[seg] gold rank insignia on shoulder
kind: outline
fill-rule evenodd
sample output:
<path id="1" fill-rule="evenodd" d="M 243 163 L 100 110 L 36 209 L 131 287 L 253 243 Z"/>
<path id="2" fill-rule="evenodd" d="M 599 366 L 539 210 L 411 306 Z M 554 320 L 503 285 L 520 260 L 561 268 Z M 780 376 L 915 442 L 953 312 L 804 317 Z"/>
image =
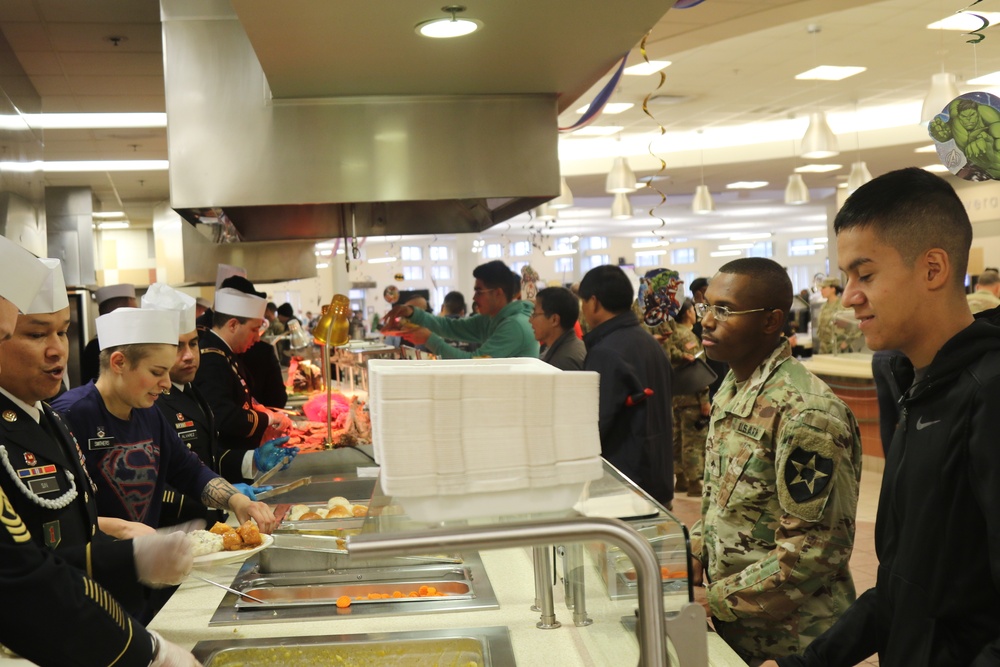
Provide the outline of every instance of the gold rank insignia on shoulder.
<path id="1" fill-rule="evenodd" d="M 17 414 L 12 410 L 5 410 L 2 415 L 3 419 L 8 422 L 17 422 Z"/>

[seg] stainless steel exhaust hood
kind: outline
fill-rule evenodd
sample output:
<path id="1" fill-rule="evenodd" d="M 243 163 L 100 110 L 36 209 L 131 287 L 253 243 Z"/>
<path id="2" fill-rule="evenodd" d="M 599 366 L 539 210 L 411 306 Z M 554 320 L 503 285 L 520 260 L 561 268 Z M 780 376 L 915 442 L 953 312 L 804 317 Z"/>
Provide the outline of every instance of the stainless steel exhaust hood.
<path id="1" fill-rule="evenodd" d="M 238 231 L 240 240 L 319 239 L 348 235 L 476 232 L 521 213 L 558 195 L 557 115 L 602 76 L 674 2 L 670 0 L 549 0 L 507 0 L 467 10 L 484 24 L 482 32 L 459 40 L 430 40 L 414 33 L 415 23 L 442 14 L 435 1 L 413 0 L 403 3 L 353 3 L 306 0 L 161 0 L 172 207 L 193 224 L 224 217 Z"/>

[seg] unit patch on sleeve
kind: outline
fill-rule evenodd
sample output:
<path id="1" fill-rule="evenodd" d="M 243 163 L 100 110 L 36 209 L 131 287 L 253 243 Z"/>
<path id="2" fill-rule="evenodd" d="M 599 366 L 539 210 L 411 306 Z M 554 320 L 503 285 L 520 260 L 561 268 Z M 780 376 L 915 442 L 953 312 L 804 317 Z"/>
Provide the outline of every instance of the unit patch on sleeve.
<path id="1" fill-rule="evenodd" d="M 789 457 L 784 471 L 785 483 L 790 496 L 795 502 L 802 503 L 820 494 L 830 482 L 833 470 L 833 460 L 810 451 L 797 447 Z"/>

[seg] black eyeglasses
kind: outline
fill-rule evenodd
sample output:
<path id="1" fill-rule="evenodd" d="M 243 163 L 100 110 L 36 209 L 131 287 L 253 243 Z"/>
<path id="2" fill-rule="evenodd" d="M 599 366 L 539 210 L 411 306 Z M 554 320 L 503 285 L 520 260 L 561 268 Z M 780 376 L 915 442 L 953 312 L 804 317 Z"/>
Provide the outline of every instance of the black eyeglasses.
<path id="1" fill-rule="evenodd" d="M 694 308 L 696 313 L 699 317 L 703 317 L 710 311 L 717 322 L 724 322 L 728 320 L 730 316 L 777 310 L 776 308 L 759 308 L 740 311 L 734 311 L 725 306 L 721 306 L 704 303 L 695 303 Z"/>

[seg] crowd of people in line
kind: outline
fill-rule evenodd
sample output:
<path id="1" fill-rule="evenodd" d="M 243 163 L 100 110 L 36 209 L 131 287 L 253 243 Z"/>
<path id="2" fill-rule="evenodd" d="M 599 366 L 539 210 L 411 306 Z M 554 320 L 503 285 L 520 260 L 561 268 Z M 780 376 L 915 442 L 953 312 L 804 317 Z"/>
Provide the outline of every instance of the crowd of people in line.
<path id="1" fill-rule="evenodd" d="M 793 356 L 787 325 L 795 297 L 787 272 L 769 258 L 744 258 L 725 263 L 711 279 L 697 279 L 671 321 L 650 329 L 637 315 L 636 289 L 621 267 L 596 266 L 576 286 L 532 289 L 499 260 L 475 268 L 474 315 L 465 318 L 465 298 L 451 293 L 441 315 L 431 315 L 421 298 L 393 307 L 386 320 L 408 319 L 403 337 L 443 358 L 535 356 L 565 371 L 595 371 L 601 376 L 598 421 L 603 457 L 668 509 L 677 491 L 701 499 L 700 518 L 691 529 L 693 593 L 718 634 L 753 667 L 852 666 L 876 653 L 883 666 L 1000 665 L 1000 611 L 993 602 L 1000 590 L 1000 456 L 994 442 L 1000 403 L 1000 275 L 987 270 L 967 297 L 964 284 L 973 232 L 963 204 L 946 181 L 915 167 L 882 175 L 852 193 L 833 222 L 844 285 L 832 279 L 821 286 L 831 309 L 851 308 L 873 359 L 886 461 L 875 531 L 879 568 L 876 586 L 857 595 L 850 569 L 861 475 L 861 437 L 851 409 Z M 269 532 L 276 526 L 271 508 L 256 500 L 252 479 L 296 455 L 285 443 L 288 416 L 254 392 L 269 377 L 246 356 L 276 319 L 288 327 L 295 313 L 274 307 L 242 276 L 226 278 L 209 305 L 160 283 L 150 287 L 139 306 L 128 287 L 111 286 L 97 322 L 97 379 L 62 393 L 68 355 L 69 308 L 59 260 L 37 258 L 0 237 L 0 567 L 0 644 L 41 664 L 196 665 L 191 654 L 142 626 L 192 568 L 191 548 L 181 531 L 193 521 L 203 526 L 227 510 Z M 681 381 L 704 355 L 716 370 L 693 384 Z M 45 641 L 53 624 L 74 630 L 57 642 Z M 474 352 L 448 341 L 474 343 Z"/>

